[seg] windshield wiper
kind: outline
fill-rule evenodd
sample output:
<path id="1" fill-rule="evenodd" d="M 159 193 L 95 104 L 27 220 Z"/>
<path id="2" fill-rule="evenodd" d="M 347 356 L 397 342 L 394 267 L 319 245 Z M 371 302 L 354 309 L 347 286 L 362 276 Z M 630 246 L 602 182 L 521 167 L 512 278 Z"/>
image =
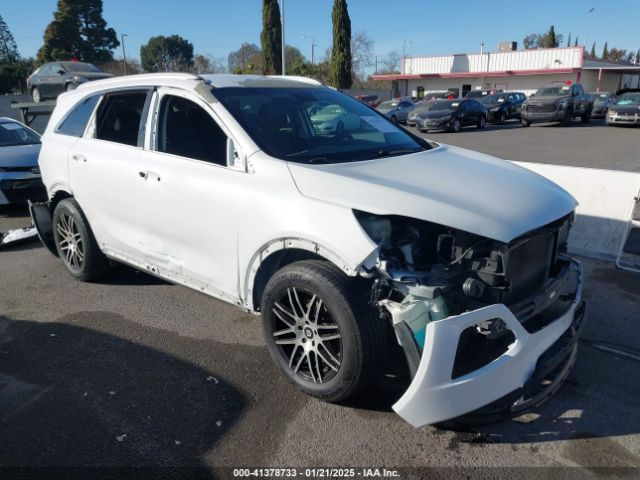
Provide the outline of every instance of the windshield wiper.
<path id="1" fill-rule="evenodd" d="M 416 153 L 422 150 L 418 149 L 412 148 L 414 149 L 402 149 L 392 150 L 380 149 L 377 153 L 373 158 L 380 158 L 399 155 Z"/>

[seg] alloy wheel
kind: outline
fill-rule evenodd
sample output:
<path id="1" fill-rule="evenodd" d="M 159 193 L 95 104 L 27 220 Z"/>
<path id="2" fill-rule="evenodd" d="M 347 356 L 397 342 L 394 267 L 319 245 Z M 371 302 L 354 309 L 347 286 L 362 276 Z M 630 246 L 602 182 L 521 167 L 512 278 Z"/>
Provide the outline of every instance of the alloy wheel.
<path id="1" fill-rule="evenodd" d="M 273 333 L 274 341 L 292 373 L 306 381 L 318 384 L 326 383 L 332 379 L 340 369 L 342 358 L 342 336 L 339 326 L 321 298 L 316 294 L 300 288 L 289 287 L 273 305 Z"/>
<path id="2" fill-rule="evenodd" d="M 72 216 L 66 213 L 62 213 L 56 226 L 57 232 L 59 236 L 59 248 L 64 257 L 65 262 L 73 269 L 79 271 L 83 266 L 85 257 L 83 240 L 77 225 Z"/>

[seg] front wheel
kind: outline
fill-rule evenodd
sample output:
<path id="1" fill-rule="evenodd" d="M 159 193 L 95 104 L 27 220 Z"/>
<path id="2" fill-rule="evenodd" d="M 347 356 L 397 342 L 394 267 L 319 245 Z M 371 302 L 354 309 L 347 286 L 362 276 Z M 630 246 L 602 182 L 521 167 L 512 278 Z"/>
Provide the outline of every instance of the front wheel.
<path id="1" fill-rule="evenodd" d="M 276 272 L 266 286 L 261 305 L 264 335 L 271 357 L 288 380 L 308 394 L 330 402 L 344 401 L 353 396 L 372 380 L 380 370 L 386 349 L 384 330 L 382 321 L 367 303 L 366 289 L 360 283 L 361 279 L 351 279 L 328 261 L 302 261 L 293 263 Z"/>
<path id="2" fill-rule="evenodd" d="M 459 119 L 455 118 L 451 123 L 449 127 L 449 129 L 451 132 L 458 133 L 461 129 L 461 124 Z"/>
<path id="3" fill-rule="evenodd" d="M 591 110 L 589 109 L 588 108 L 583 116 L 582 114 L 581 121 L 583 123 L 587 123 L 590 121 L 591 117 Z"/>
<path id="4" fill-rule="evenodd" d="M 70 82 L 65 85 L 65 91 L 68 92 L 76 89 L 77 87 L 78 86 Z"/>
<path id="5" fill-rule="evenodd" d="M 54 240 L 57 252 L 63 263 L 72 276 L 82 281 L 92 281 L 106 274 L 110 268 L 109 262 L 105 255 L 100 251 L 94 236 L 84 215 L 76 201 L 72 199 L 64 199 L 56 206 L 53 217 L 54 235 Z"/>
<path id="6" fill-rule="evenodd" d="M 568 109 L 566 112 L 562 122 L 562 124 L 564 127 L 568 127 L 572 124 L 571 123 L 573 115 L 573 111 Z"/>
<path id="7" fill-rule="evenodd" d="M 398 118 L 394 115 L 392 116 L 391 117 L 391 121 L 396 124 L 398 123 Z"/>
<path id="8" fill-rule="evenodd" d="M 42 99 L 41 93 L 39 89 L 36 87 L 35 86 L 32 90 L 32 97 L 34 102 L 39 104 Z"/>
<path id="9" fill-rule="evenodd" d="M 483 116 L 481 116 L 478 121 L 477 128 L 479 129 L 483 129 L 486 125 L 486 118 Z"/>
<path id="10" fill-rule="evenodd" d="M 498 116 L 498 122 L 500 125 L 504 125 L 506 122 L 506 113 L 504 112 L 500 112 L 500 113 Z"/>
<path id="11" fill-rule="evenodd" d="M 529 120 L 522 118 L 521 118 L 521 125 L 524 127 L 528 127 L 532 124 L 531 123 Z"/>

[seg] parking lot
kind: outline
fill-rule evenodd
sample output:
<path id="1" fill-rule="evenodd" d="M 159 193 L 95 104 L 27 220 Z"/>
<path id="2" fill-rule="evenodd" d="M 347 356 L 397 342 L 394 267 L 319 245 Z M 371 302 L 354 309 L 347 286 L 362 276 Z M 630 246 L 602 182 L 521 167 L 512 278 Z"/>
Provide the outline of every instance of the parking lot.
<path id="1" fill-rule="evenodd" d="M 572 467 L 562 471 L 581 479 L 590 475 L 632 475 L 630 468 L 640 468 L 640 360 L 638 311 L 640 287 L 637 274 L 614 269 L 611 264 L 584 258 L 587 319 L 577 364 L 567 383 L 543 407 L 518 419 L 456 431 L 430 427 L 413 429 L 391 411 L 391 406 L 406 386 L 407 379 L 392 364 L 386 377 L 354 403 L 345 406 L 329 405 L 306 396 L 287 384 L 273 366 L 263 342 L 260 319 L 198 293 L 122 266 L 97 284 L 74 282 L 60 262 L 36 242 L 0 252 L 0 448 L 0 464 L 15 466 L 116 466 L 201 467 L 273 466 L 414 467 Z M 605 127 L 599 119 L 587 125 L 522 127 L 515 123 L 478 130 L 469 128 L 460 133 L 428 133 L 427 138 L 514 160 L 640 172 L 639 129 Z M 30 223 L 23 208 L 0 208 L 0 232 Z M 6 96 L 0 103 L 0 115 L 16 115 L 6 108 Z"/>

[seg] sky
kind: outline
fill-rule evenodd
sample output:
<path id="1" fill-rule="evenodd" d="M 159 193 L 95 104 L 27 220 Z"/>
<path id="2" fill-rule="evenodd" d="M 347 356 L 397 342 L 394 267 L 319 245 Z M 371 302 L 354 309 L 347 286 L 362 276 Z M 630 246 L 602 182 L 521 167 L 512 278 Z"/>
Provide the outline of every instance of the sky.
<path id="1" fill-rule="evenodd" d="M 353 33 L 364 30 L 374 41 L 374 53 L 381 59 L 392 51 L 413 56 L 476 52 L 484 42 L 486 52 L 496 50 L 499 41 L 516 41 L 522 49 L 522 40 L 527 34 L 545 32 L 553 23 L 557 33 L 565 34 L 564 45 L 570 32 L 573 40 L 578 34 L 581 45 L 586 39 L 587 52 L 595 40 L 599 55 L 606 40 L 609 46 L 637 51 L 640 47 L 638 23 L 640 16 L 640 0 L 530 0 L 526 2 L 495 0 L 488 1 L 462 0 L 452 3 L 440 0 L 348 0 Z M 261 0 L 103 0 L 105 21 L 119 34 L 126 33 L 125 43 L 127 56 L 139 57 L 140 48 L 151 36 L 179 34 L 194 44 L 195 53 L 214 56 L 226 62 L 227 54 L 246 42 L 259 45 L 261 25 Z M 331 44 L 331 11 L 333 0 L 285 0 L 285 27 L 286 43 L 298 47 L 307 58 L 311 57 L 311 38 L 316 42 L 316 60 L 322 57 Z M 57 0 L 0 0 L 0 11 L 16 40 L 21 56 L 34 56 L 42 43 L 42 35 L 48 23 L 52 21 Z M 121 58 L 120 48 L 114 55 Z"/>

